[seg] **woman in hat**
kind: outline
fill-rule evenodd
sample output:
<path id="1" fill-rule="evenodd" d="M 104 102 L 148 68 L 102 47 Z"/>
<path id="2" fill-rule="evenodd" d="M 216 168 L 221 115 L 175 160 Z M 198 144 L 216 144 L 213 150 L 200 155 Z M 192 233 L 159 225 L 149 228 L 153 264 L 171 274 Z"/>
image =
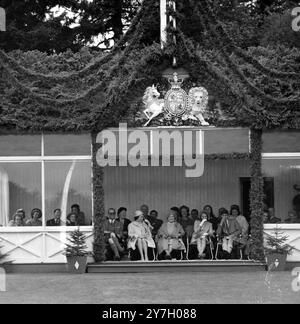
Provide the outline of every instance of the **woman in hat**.
<path id="1" fill-rule="evenodd" d="M 13 219 L 9 222 L 8 226 L 11 227 L 22 227 L 26 226 L 25 221 L 24 223 L 25 215 L 25 211 L 21 209 L 17 210 L 13 217 Z"/>
<path id="2" fill-rule="evenodd" d="M 128 249 L 136 250 L 137 246 L 141 257 L 141 261 L 149 261 L 148 254 L 148 248 L 152 248 L 155 249 L 155 243 L 152 237 L 151 230 L 152 232 L 153 228 L 148 220 L 146 220 L 144 216 L 142 211 L 136 211 L 134 219 L 135 221 L 128 225 L 128 234 L 129 238 L 128 245 Z"/>
<path id="3" fill-rule="evenodd" d="M 186 249 L 184 244 L 182 238 L 186 234 L 181 224 L 177 223 L 176 213 L 173 211 L 171 211 L 168 217 L 167 222 L 164 223 L 160 229 L 157 236 L 158 242 L 158 252 L 160 256 L 165 251 L 167 261 L 171 259 L 171 254 L 173 250 L 180 250 L 186 252 Z"/>
<path id="4" fill-rule="evenodd" d="M 42 221 L 40 220 L 42 217 L 42 213 L 40 209 L 36 208 L 32 210 L 31 215 L 31 219 L 26 222 L 26 226 L 39 227 L 43 226 L 42 225 Z"/>

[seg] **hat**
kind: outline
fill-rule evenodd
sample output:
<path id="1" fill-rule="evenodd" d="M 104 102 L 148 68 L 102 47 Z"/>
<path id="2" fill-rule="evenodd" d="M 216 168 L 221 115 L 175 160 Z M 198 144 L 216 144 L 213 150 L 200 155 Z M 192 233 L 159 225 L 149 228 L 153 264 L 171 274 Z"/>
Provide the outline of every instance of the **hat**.
<path id="1" fill-rule="evenodd" d="M 134 217 L 135 218 L 140 218 L 138 217 L 143 216 L 143 212 L 139 210 L 135 212 Z"/>
<path id="2" fill-rule="evenodd" d="M 42 211 L 39 209 L 38 208 L 34 208 L 31 213 L 31 217 L 33 218 L 33 215 L 37 212 L 39 216 L 37 217 L 40 218 L 42 217 Z"/>

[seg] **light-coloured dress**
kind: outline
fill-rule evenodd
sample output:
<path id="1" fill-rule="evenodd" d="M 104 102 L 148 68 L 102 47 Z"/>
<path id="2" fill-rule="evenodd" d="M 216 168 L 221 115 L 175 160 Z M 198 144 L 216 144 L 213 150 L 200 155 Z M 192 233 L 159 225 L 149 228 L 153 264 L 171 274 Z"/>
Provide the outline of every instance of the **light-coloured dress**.
<path id="1" fill-rule="evenodd" d="M 196 220 L 194 226 L 194 232 L 192 236 L 191 244 L 193 244 L 197 243 L 197 240 L 200 239 L 205 238 L 209 236 L 212 236 L 213 234 L 214 233 L 212 224 L 208 221 L 202 222 L 198 220 Z"/>
<path id="2" fill-rule="evenodd" d="M 164 252 L 164 251 L 168 251 L 170 246 L 172 247 L 172 250 L 179 250 L 186 251 L 186 248 L 183 242 L 182 237 L 184 236 L 185 232 L 182 226 L 178 223 L 171 223 L 167 222 L 169 223 L 164 223 L 160 229 L 157 236 L 158 240 L 158 253 L 160 254 Z"/>
<path id="3" fill-rule="evenodd" d="M 129 238 L 128 245 L 128 249 L 136 250 L 136 246 L 138 238 L 139 239 L 143 239 L 147 241 L 148 247 L 152 248 L 156 248 L 155 243 L 152 237 L 151 229 L 150 228 L 144 221 L 143 223 L 135 221 L 128 225 L 128 234 Z"/>
<path id="4" fill-rule="evenodd" d="M 241 215 L 236 218 L 236 219 L 239 224 L 241 228 L 241 236 L 240 238 L 236 238 L 235 241 L 242 244 L 246 244 L 248 240 L 249 232 L 249 224 L 244 216 Z"/>

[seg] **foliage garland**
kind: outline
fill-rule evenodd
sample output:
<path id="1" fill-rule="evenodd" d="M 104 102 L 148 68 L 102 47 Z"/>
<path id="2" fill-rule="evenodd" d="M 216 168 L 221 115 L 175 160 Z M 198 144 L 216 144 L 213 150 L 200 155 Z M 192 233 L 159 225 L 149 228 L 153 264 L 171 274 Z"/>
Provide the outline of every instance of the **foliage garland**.
<path id="1" fill-rule="evenodd" d="M 251 176 L 250 204 L 251 208 L 251 235 L 252 239 L 251 256 L 252 259 L 260 261 L 265 261 L 264 248 L 264 234 L 263 215 L 264 193 L 264 183 L 262 173 L 262 130 L 258 129 L 251 129 L 251 166 L 250 170 Z"/>
<path id="2" fill-rule="evenodd" d="M 222 154 L 209 154 L 205 155 L 205 160 L 210 161 L 229 160 L 245 160 L 250 161 L 251 157 L 250 158 L 250 154 L 246 153 L 226 153 Z"/>
<path id="3" fill-rule="evenodd" d="M 244 50 L 237 46 L 232 38 L 231 38 L 222 25 L 219 20 L 218 20 L 213 8 L 210 5 L 207 0 L 203 0 L 205 1 L 199 2 L 200 8 L 202 3 L 207 13 L 207 15 L 211 20 L 211 21 L 217 28 L 221 35 L 224 39 L 224 48 L 231 49 L 238 55 L 261 72 L 267 75 L 271 78 L 282 78 L 292 80 L 294 79 L 300 82 L 300 78 L 298 74 L 293 72 L 286 72 L 278 71 L 264 67 L 259 61 L 247 54 Z"/>
<path id="4" fill-rule="evenodd" d="M 253 95 L 259 97 L 267 102 L 271 102 L 278 105 L 282 106 L 287 105 L 292 109 L 298 109 L 299 102 L 299 98 L 295 96 L 292 98 L 274 98 L 271 96 L 267 95 L 259 89 L 248 80 L 229 54 L 231 49 L 233 45 L 228 48 L 228 43 L 224 43 L 221 39 L 218 33 L 212 28 L 211 23 L 214 23 L 225 33 L 224 29 L 216 19 L 213 19 L 213 15 L 209 6 L 207 5 L 205 9 L 207 9 L 207 16 L 200 13 L 199 14 L 200 19 L 203 19 L 200 17 L 205 17 L 206 21 L 206 25 L 211 33 L 217 41 L 219 45 L 220 50 L 223 55 L 224 59 L 228 65 L 230 69 Z M 227 34 L 228 39 L 229 38 L 233 44 L 233 42 Z M 203 2 L 207 4 L 206 0 Z M 212 21 L 209 20 L 210 17 Z"/>
<path id="5" fill-rule="evenodd" d="M 46 105 L 54 105 L 57 107 L 61 107 L 66 105 L 75 104 L 81 101 L 83 101 L 101 91 L 108 80 L 120 67 L 124 62 L 128 54 L 132 48 L 132 42 L 121 54 L 118 58 L 117 62 L 102 79 L 101 81 L 91 87 L 86 91 L 75 96 L 75 98 L 62 100 L 58 99 L 54 99 L 47 97 L 41 95 L 34 92 L 29 88 L 25 86 L 20 82 L 17 79 L 13 74 L 14 73 L 10 69 L 6 64 L 2 63 L 2 67 L 7 74 L 8 79 L 14 87 L 18 89 L 31 98 L 41 104 Z"/>
<path id="6" fill-rule="evenodd" d="M 110 52 L 103 56 L 102 55 L 95 59 L 95 61 L 87 65 L 86 67 L 79 71 L 70 73 L 66 73 L 63 75 L 55 75 L 39 73 L 36 72 L 23 67 L 15 60 L 9 56 L 4 52 L 0 49 L 0 59 L 2 59 L 2 64 L 6 64 L 9 68 L 21 74 L 26 77 L 33 77 L 41 79 L 43 81 L 49 82 L 50 81 L 58 83 L 61 82 L 65 82 L 71 79 L 78 79 L 84 77 L 95 69 L 109 62 L 116 54 L 129 40 L 136 31 L 139 23 L 144 13 L 144 7 L 143 4 L 136 16 L 133 20 L 130 27 L 126 33 L 119 41 Z"/>
<path id="7" fill-rule="evenodd" d="M 104 230 L 103 226 L 105 218 L 105 194 L 103 185 L 104 181 L 104 170 L 98 165 L 97 160 L 97 153 L 101 146 L 97 142 L 97 133 L 92 133 L 92 156 L 93 178 L 93 190 L 94 212 L 94 243 L 93 247 L 95 262 L 101 262 L 105 260 L 105 251 Z"/>

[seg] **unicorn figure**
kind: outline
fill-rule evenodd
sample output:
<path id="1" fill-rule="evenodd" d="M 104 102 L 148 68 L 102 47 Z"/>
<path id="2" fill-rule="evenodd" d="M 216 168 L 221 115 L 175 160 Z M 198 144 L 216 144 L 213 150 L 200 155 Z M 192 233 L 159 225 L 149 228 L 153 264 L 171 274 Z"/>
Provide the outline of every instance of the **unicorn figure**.
<path id="1" fill-rule="evenodd" d="M 158 91 L 156 86 L 153 85 L 152 87 L 148 87 L 145 92 L 143 99 L 144 105 L 145 103 L 146 108 L 144 111 L 145 116 L 147 117 L 148 121 L 144 126 L 144 127 L 148 126 L 153 119 L 157 117 L 162 113 L 163 113 L 164 107 L 164 101 L 163 99 L 159 99 L 160 95 L 159 91 Z"/>

